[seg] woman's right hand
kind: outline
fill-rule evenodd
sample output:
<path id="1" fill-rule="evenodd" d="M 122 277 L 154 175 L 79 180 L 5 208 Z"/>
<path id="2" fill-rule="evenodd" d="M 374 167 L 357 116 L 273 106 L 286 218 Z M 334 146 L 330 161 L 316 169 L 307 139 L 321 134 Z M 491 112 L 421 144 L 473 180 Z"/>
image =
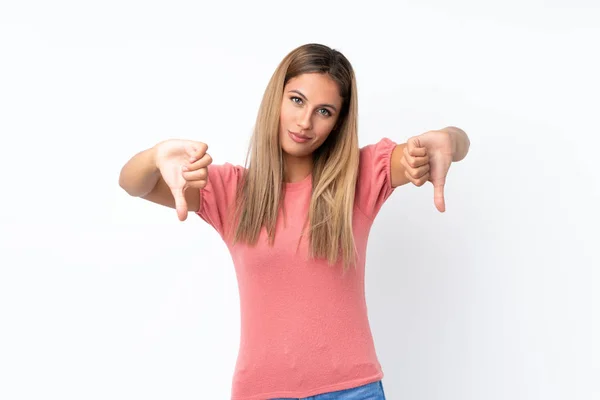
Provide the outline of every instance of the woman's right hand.
<path id="1" fill-rule="evenodd" d="M 155 158 L 156 166 L 160 172 L 163 179 L 170 189 L 174 199 L 178 217 L 182 221 L 186 219 L 188 211 L 187 203 L 184 194 L 185 190 L 189 188 L 200 189 L 206 185 L 208 177 L 208 165 L 212 164 L 212 159 L 208 153 L 206 153 L 208 146 L 204 143 L 196 141 L 175 139 L 171 139 L 159 143 L 155 146 Z"/>

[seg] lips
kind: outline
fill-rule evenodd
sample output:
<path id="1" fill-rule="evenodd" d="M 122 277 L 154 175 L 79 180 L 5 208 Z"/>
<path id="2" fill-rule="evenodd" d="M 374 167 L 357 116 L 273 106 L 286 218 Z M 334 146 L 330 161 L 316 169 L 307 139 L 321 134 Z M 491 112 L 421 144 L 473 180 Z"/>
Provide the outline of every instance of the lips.
<path id="1" fill-rule="evenodd" d="M 311 137 L 304 135 L 291 131 L 288 132 L 300 138 L 305 139 L 311 139 Z"/>

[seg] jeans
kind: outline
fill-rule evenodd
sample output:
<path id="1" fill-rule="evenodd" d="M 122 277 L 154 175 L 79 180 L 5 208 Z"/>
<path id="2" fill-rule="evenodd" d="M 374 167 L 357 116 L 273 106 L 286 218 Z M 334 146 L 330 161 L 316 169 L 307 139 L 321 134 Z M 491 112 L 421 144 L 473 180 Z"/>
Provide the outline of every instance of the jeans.
<path id="1" fill-rule="evenodd" d="M 375 382 L 353 388 L 337 391 L 319 394 L 317 395 L 300 399 L 286 398 L 269 399 L 272 400 L 386 400 L 381 379 Z"/>

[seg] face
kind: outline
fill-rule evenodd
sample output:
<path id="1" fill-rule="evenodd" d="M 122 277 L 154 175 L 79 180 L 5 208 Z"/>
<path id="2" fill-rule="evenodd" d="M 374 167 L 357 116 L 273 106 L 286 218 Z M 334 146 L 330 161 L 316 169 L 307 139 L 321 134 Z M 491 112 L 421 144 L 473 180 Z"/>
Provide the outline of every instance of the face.
<path id="1" fill-rule="evenodd" d="M 327 138 L 338 120 L 338 116 L 341 111 L 342 101 L 337 84 L 327 74 L 317 73 L 307 73 L 295 77 L 289 80 L 285 87 L 282 100 L 279 132 L 282 149 L 285 155 L 295 157 L 306 157 L 312 154 Z"/>

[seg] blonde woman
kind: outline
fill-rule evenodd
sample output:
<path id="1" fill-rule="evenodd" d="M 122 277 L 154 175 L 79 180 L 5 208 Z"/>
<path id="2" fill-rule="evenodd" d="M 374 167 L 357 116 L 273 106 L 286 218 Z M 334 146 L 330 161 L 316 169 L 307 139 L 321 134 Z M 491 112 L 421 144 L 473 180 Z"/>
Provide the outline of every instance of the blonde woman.
<path id="1" fill-rule="evenodd" d="M 430 180 L 434 186 L 435 205 L 441 213 L 445 210 L 443 188 L 450 164 L 466 157 L 470 141 L 462 130 L 452 127 L 426 132 L 400 145 L 385 136 L 375 143 L 359 148 L 357 130 L 357 87 L 352 66 L 343 54 L 324 45 L 308 43 L 293 50 L 282 60 L 268 83 L 256 121 L 245 167 L 225 162 L 213 165 L 206 143 L 189 140 L 167 140 L 135 155 L 122 167 L 119 184 L 128 194 L 176 209 L 179 220 L 185 220 L 189 210 L 213 226 L 228 246 L 236 272 L 241 302 L 241 338 L 231 391 L 231 400 L 298 399 L 331 400 L 370 400 L 385 399 L 382 382 L 383 372 L 377 357 L 368 320 L 364 291 L 365 260 L 368 235 L 374 219 L 395 188 L 410 182 L 419 186 Z"/>

